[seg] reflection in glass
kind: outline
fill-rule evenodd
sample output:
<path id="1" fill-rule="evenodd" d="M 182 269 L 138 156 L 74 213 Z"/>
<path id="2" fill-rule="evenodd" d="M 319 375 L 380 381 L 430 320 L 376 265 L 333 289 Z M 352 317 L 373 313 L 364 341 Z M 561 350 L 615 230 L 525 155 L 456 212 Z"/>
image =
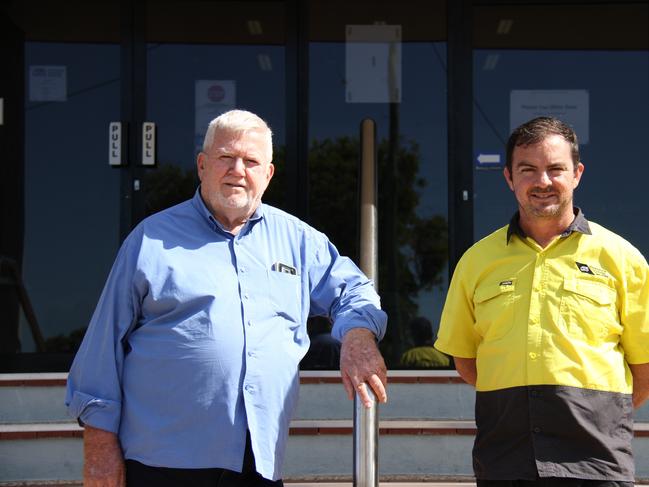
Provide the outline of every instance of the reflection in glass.
<path id="1" fill-rule="evenodd" d="M 62 43 L 28 42 L 25 47 L 26 98 L 25 145 L 25 223 L 23 279 L 46 342 L 46 350 L 52 352 L 67 352 L 73 350 L 89 320 L 119 244 L 119 172 L 108 165 L 108 126 L 111 121 L 120 120 L 119 46 L 115 44 Z M 48 92 L 47 83 L 34 77 L 34 66 L 59 66 L 66 75 L 54 93 Z M 21 326 L 22 352 L 31 352 L 36 348 L 24 320 Z"/>
<path id="2" fill-rule="evenodd" d="M 192 197 L 198 183 L 195 167 L 197 154 L 201 149 L 207 123 L 224 111 L 235 108 L 249 109 L 266 120 L 273 131 L 274 157 L 276 172 L 264 201 L 270 204 L 282 205 L 284 172 L 280 161 L 283 154 L 284 134 L 284 94 L 285 87 L 284 46 L 249 45 L 241 46 L 177 44 L 149 44 L 147 51 L 147 118 L 157 124 L 157 167 L 147 170 L 143 188 L 146 193 L 146 213 L 150 214 Z M 198 92 L 203 86 L 215 88 L 203 97 Z M 264 53 L 264 63 L 260 64 L 259 53 Z M 226 92 L 216 92 L 216 87 Z"/>
<path id="3" fill-rule="evenodd" d="M 389 316 L 388 334 L 380 345 L 390 367 L 397 367 L 402 353 L 411 344 L 405 324 L 418 315 L 427 316 L 436 330 L 447 285 L 448 238 L 447 225 L 447 188 L 445 43 L 405 42 L 402 47 L 402 103 L 347 103 L 345 97 L 345 44 L 340 42 L 311 42 L 310 47 L 310 92 L 309 213 L 310 223 L 328 235 L 341 252 L 358 262 L 358 191 L 359 129 L 362 118 L 373 118 L 377 124 L 378 168 L 379 172 L 379 288 L 383 305 Z"/>
<path id="4" fill-rule="evenodd" d="M 575 203 L 584 210 L 586 217 L 615 231 L 637 246 L 645 255 L 649 254 L 649 227 L 637 223 L 646 219 L 646 194 L 644 183 L 649 177 L 646 149 L 649 120 L 646 115 L 649 111 L 649 53 L 645 51 L 627 51 L 481 50 L 475 52 L 474 61 L 476 107 L 474 138 L 475 153 L 488 152 L 504 153 L 504 146 L 511 130 L 509 101 L 511 91 L 520 89 L 553 90 L 585 90 L 589 93 L 588 144 L 581 144 L 580 150 L 585 169 L 579 188 L 575 191 Z M 478 240 L 492 231 L 506 224 L 516 209 L 516 203 L 502 176 L 502 167 L 495 170 L 475 170 L 475 198 L 474 239 Z"/>

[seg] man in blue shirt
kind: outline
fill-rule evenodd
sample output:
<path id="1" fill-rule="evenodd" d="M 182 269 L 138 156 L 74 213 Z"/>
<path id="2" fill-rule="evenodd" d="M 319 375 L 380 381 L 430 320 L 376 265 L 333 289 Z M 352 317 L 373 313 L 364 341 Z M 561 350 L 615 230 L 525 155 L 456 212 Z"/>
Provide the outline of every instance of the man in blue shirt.
<path id="1" fill-rule="evenodd" d="M 370 385 L 380 401 L 386 402 L 386 369 L 375 342 L 385 334 L 386 318 L 372 284 L 348 258 L 340 256 L 326 236 L 289 214 L 260 202 L 273 173 L 271 131 L 264 121 L 250 112 L 235 110 L 222 115 L 210 123 L 197 164 L 201 185 L 192 199 L 141 221 L 123 243 L 69 375 L 66 402 L 70 414 L 84 424 L 84 477 L 86 486 L 140 485 L 177 486 L 281 485 L 281 469 L 290 420 L 296 402 L 299 382 L 298 365 L 310 345 L 305 325 L 309 315 L 329 315 L 334 322 L 332 334 L 342 342 L 340 367 L 343 383 L 350 399 L 357 390 L 366 407 L 372 403 L 364 382 Z"/>

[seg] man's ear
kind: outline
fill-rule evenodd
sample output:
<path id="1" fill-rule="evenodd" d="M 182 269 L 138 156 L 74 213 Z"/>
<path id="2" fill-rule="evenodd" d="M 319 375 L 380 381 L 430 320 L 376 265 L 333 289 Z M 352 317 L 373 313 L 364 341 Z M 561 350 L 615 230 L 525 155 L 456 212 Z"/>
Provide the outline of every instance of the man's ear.
<path id="1" fill-rule="evenodd" d="M 197 157 L 197 173 L 200 181 L 201 180 L 202 182 L 202 175 L 204 171 L 205 165 L 207 159 L 207 155 L 204 152 L 200 151 Z"/>
<path id="2" fill-rule="evenodd" d="M 579 184 L 581 178 L 585 167 L 580 161 L 575 168 L 575 176 L 574 180 L 573 189 L 577 188 Z"/>
<path id="3" fill-rule="evenodd" d="M 274 174 L 275 167 L 274 164 L 270 163 L 268 165 L 267 182 L 270 182 Z"/>
<path id="4" fill-rule="evenodd" d="M 509 187 L 513 192 L 514 190 L 513 181 L 511 173 L 508 167 L 506 165 L 503 171 L 503 172 L 503 174 L 505 179 Z"/>

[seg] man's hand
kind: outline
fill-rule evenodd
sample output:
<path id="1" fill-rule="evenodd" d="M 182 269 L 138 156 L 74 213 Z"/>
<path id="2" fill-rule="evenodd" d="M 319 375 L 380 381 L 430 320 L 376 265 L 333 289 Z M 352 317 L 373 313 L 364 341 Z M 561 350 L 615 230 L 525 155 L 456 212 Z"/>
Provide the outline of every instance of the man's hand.
<path id="1" fill-rule="evenodd" d="M 113 433 L 86 425 L 84 433 L 84 487 L 125 487 L 125 469 L 123 456 L 117 435 Z"/>
<path id="2" fill-rule="evenodd" d="M 387 383 L 387 373 L 385 363 L 378 349 L 374 335 L 370 330 L 363 328 L 353 328 L 344 335 L 341 348 L 340 369 L 343 383 L 349 399 L 353 399 L 355 392 L 358 391 L 360 399 L 367 408 L 371 407 L 373 403 L 364 383 L 369 384 L 380 402 L 387 402 L 387 395 L 385 387 Z"/>

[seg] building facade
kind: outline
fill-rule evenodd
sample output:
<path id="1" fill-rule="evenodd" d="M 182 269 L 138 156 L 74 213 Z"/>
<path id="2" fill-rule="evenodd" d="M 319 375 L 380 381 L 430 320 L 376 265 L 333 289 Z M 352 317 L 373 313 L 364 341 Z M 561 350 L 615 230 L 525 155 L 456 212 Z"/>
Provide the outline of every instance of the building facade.
<path id="1" fill-rule="evenodd" d="M 502 177 L 505 143 L 512 128 L 537 115 L 555 115 L 574 125 L 586 170 L 575 200 L 589 218 L 615 230 L 649 256 L 648 200 L 645 185 L 649 177 L 649 1 L 325 0 L 247 1 L 19 0 L 0 2 L 1 61 L 4 73 L 0 80 L 0 372 L 67 370 L 123 237 L 145 216 L 190 197 L 196 189 L 195 158 L 209 119 L 230 108 L 246 108 L 266 118 L 274 132 L 276 175 L 264 199 L 302 218 L 327 234 L 341 251 L 358 261 L 358 193 L 359 125 L 366 117 L 376 121 L 379 203 L 379 290 L 390 319 L 388 335 L 381 346 L 391 368 L 399 368 L 399 356 L 412 342 L 407 325 L 416 317 L 426 317 L 436 329 L 452 268 L 468 246 L 508 221 L 517 206 Z"/>

